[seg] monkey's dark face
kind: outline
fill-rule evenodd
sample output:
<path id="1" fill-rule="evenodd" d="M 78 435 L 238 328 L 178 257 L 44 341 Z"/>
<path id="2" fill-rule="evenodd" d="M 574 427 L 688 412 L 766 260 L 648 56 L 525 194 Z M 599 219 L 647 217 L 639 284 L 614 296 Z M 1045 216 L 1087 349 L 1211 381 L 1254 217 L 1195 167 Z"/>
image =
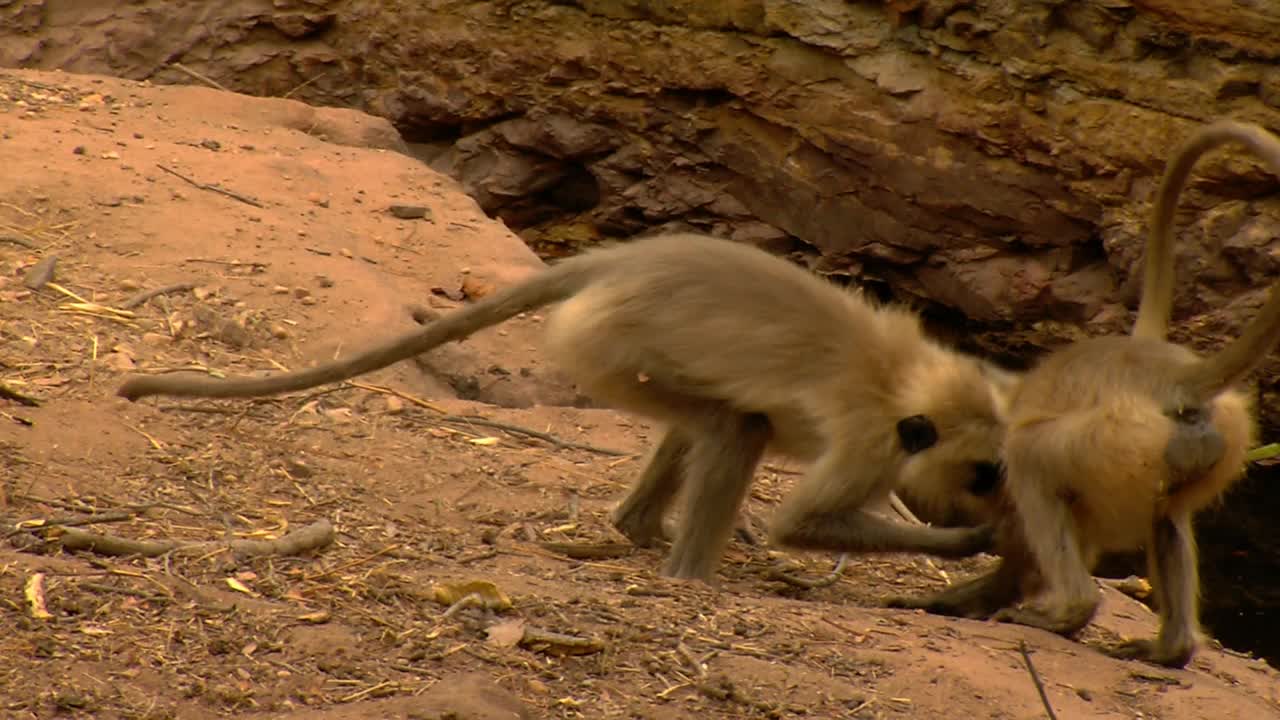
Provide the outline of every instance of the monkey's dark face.
<path id="1" fill-rule="evenodd" d="M 1004 475 L 1003 465 L 997 462 L 985 461 L 979 461 L 974 464 L 972 480 L 968 488 L 968 492 L 978 497 L 986 497 L 993 494 L 1001 485 Z"/>
<path id="2" fill-rule="evenodd" d="M 896 426 L 898 437 L 903 450 L 911 456 L 937 446 L 939 439 L 937 428 L 933 421 L 925 415 L 915 415 L 900 420 Z M 1003 475 L 1002 464 L 996 461 L 982 459 L 972 463 L 972 476 L 965 490 L 976 497 L 987 497 L 999 488 Z"/>
<path id="3" fill-rule="evenodd" d="M 965 418 L 969 421 L 941 425 L 927 415 L 919 414 L 900 419 L 896 424 L 897 439 L 905 455 L 897 486 L 900 495 L 921 519 L 939 526 L 974 526 L 990 521 L 999 515 L 999 497 L 1004 479 L 1004 470 L 1000 458 L 1001 425 L 984 423 L 975 418 Z"/>
<path id="4" fill-rule="evenodd" d="M 931 419 L 924 415 L 914 415 L 898 421 L 895 428 L 901 445 L 906 454 L 915 454 L 935 446 L 938 440 L 938 433 L 935 425 Z"/>

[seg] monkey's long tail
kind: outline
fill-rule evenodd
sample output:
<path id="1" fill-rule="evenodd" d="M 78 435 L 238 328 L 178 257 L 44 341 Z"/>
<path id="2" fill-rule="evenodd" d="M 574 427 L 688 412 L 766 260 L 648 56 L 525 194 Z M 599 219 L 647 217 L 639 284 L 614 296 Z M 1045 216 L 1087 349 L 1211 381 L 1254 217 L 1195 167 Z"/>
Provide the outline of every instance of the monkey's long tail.
<path id="1" fill-rule="evenodd" d="M 218 398 L 263 396 L 291 392 L 349 379 L 425 352 L 448 342 L 463 339 L 483 328 L 498 324 L 520 313 L 566 299 L 582 289 L 592 276 L 591 269 L 597 264 L 591 252 L 558 263 L 522 283 L 495 293 L 473 304 L 447 314 L 423 327 L 380 342 L 361 353 L 303 370 L 261 377 L 236 376 L 219 379 L 202 376 L 147 375 L 130 377 L 117 389 L 117 394 L 130 400 L 157 394 Z"/>
<path id="2" fill-rule="evenodd" d="M 1159 216 L 1153 225 L 1150 248 L 1159 243 L 1154 256 L 1160 258 L 1162 267 L 1154 269 L 1148 264 L 1142 304 L 1134 335 L 1163 338 L 1169 317 L 1172 291 L 1173 260 L 1169 247 L 1175 199 L 1184 185 L 1195 162 L 1208 151 L 1231 142 L 1240 143 L 1261 159 L 1272 173 L 1280 178 L 1280 139 L 1260 126 L 1232 121 L 1219 121 L 1203 128 L 1178 151 L 1162 182 Z M 1243 379 L 1280 341 L 1280 280 L 1271 286 L 1267 302 L 1241 335 L 1216 354 L 1193 366 L 1179 381 L 1195 399 L 1206 401 Z"/>
<path id="3" fill-rule="evenodd" d="M 1202 127 L 1177 149 L 1163 176 L 1157 195 L 1147 241 L 1142 294 L 1138 315 L 1132 336 L 1165 340 L 1172 308 L 1175 276 L 1173 244 L 1173 222 L 1178 200 L 1194 166 L 1203 155 L 1216 148 L 1234 142 L 1244 145 L 1267 165 L 1272 172 L 1280 175 L 1280 144 L 1274 135 L 1258 125 L 1228 120 L 1223 120 Z"/>

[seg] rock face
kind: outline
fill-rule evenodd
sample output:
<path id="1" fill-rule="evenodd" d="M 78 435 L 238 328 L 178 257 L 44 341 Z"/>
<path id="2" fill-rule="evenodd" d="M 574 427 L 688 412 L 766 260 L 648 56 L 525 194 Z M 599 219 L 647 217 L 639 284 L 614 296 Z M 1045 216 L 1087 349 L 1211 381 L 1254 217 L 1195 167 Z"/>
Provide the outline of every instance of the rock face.
<path id="1" fill-rule="evenodd" d="M 488 213 L 499 216 L 547 256 L 569 251 L 584 243 L 671 226 L 692 227 L 794 253 L 821 271 L 856 280 L 940 316 L 963 343 L 1016 363 L 1080 334 L 1125 331 L 1130 326 L 1150 197 L 1171 148 L 1201 122 L 1229 115 L 1280 130 L 1280 3 L 1264 0 L 886 0 L 553 1 L 245 0 L 221 4 L 142 2 L 66 4 L 10 0 L 0 4 L 0 64 L 64 68 L 183 83 L 200 74 L 237 90 L 368 109 L 393 121 L 419 156 L 460 180 Z M 1204 349 L 1218 346 L 1255 313 L 1268 281 L 1276 276 L 1280 211 L 1275 180 L 1239 154 L 1223 153 L 1203 164 L 1183 204 L 1174 338 Z M 1280 428 L 1276 359 L 1260 372 L 1260 408 L 1269 438 Z M 1258 553 L 1265 567 L 1280 568 L 1279 537 Z M 1262 485 L 1254 482 L 1236 494 L 1261 507 Z"/>
<path id="2" fill-rule="evenodd" d="M 859 280 L 968 324 L 964 339 L 1013 362 L 1081 333 L 1125 330 L 1129 325 L 1150 194 L 1170 148 L 1200 122 L 1226 115 L 1280 127 L 1280 7 L 1273 3 L 1097 0 L 1093 2 L 965 1 L 726 0 L 718 2 L 428 2 L 349 0 L 244 0 L 223 4 L 139 2 L 53 8 L 40 0 L 12 0 L 0 7 L 0 64 L 53 67 L 175 82 L 201 75 L 236 90 L 367 108 L 392 120 L 421 157 L 459 178 L 487 211 L 500 217 L 546 255 L 559 254 L 596 240 L 679 224 L 806 255 L 818 270 Z M 1184 204 L 1176 337 L 1209 349 L 1234 332 L 1258 304 L 1261 286 L 1280 269 L 1273 255 L 1280 214 L 1272 180 L 1248 160 L 1207 162 Z M 1280 415 L 1262 403 L 1268 427 L 1280 427 Z M 1277 364 L 1270 363 L 1263 387 L 1271 397 Z"/>

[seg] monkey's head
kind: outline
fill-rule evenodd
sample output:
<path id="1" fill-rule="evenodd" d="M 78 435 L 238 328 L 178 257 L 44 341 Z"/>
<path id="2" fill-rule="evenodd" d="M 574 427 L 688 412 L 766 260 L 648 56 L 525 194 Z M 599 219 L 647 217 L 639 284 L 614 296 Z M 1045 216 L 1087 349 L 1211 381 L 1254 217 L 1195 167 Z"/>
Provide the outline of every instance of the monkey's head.
<path id="1" fill-rule="evenodd" d="M 903 456 L 897 493 L 923 521 L 943 526 L 971 526 L 995 521 L 1000 518 L 1004 475 L 1001 459 L 1008 396 L 1020 376 L 971 358 L 955 355 L 922 368 L 905 386 L 895 433 Z"/>

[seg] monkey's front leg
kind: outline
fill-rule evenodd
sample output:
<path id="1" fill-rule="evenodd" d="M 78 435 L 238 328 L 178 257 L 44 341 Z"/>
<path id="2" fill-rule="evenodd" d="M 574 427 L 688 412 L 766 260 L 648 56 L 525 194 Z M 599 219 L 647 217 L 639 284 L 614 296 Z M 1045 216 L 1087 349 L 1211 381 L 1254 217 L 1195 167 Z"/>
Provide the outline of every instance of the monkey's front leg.
<path id="1" fill-rule="evenodd" d="M 933 614 L 974 619 L 985 619 L 1018 600 L 1021 593 L 1021 568 L 1007 558 L 1002 558 L 998 567 L 991 571 L 935 593 L 919 596 L 890 596 L 885 601 L 885 607 L 903 609 L 922 609 Z"/>
<path id="2" fill-rule="evenodd" d="M 992 620 L 1034 627 L 1065 636 L 1072 635 L 1087 625 L 1095 613 L 1097 606 L 1097 602 L 1067 603 L 1058 601 L 1029 603 L 1019 607 L 1001 609 L 992 616 Z"/>
<path id="3" fill-rule="evenodd" d="M 940 528 L 924 525 L 909 525 L 860 509 L 831 510 L 784 515 L 776 522 L 772 535 L 776 544 L 797 549 L 836 552 L 892 552 L 923 553 L 948 558 L 968 557 L 992 549 L 993 529 L 987 525 L 974 528 Z"/>
<path id="4" fill-rule="evenodd" d="M 1025 552 L 1029 566 L 1037 571 L 1042 582 L 1041 596 L 1021 606 L 1002 609 L 992 617 L 996 620 L 1035 627 L 1059 634 L 1070 635 L 1087 625 L 1094 615 L 1100 600 L 1100 594 L 1093 580 L 1069 506 L 1050 489 L 1059 486 L 1046 476 L 1040 465 L 1041 458 L 1032 455 L 1029 462 L 1025 451 L 1010 456 L 1018 464 L 1010 463 L 1008 488 L 1021 534 L 1019 546 L 1010 545 L 1009 536 L 1003 538 L 1009 552 Z"/>
<path id="5" fill-rule="evenodd" d="M 774 544 L 796 549 L 836 552 L 901 552 L 924 553 L 945 557 L 966 557 L 990 549 L 993 538 L 993 528 L 938 528 L 925 525 L 909 525 L 891 520 L 871 511 L 875 501 L 888 495 L 896 478 L 893 473 L 896 465 L 881 449 L 893 444 L 864 433 L 857 442 L 844 442 L 829 448 L 814 464 L 775 512 L 770 535 Z"/>

